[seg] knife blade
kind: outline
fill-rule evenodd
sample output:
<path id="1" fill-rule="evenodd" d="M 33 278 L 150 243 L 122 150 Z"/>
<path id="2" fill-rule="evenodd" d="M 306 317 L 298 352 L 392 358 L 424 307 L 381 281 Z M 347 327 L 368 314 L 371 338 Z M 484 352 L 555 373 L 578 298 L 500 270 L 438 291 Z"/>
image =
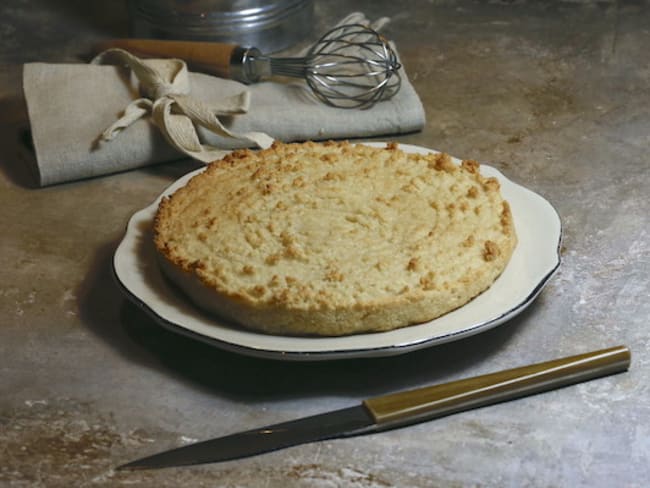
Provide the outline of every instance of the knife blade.
<path id="1" fill-rule="evenodd" d="M 120 466 L 116 469 L 137 469 L 158 468 L 218 462 L 243 458 L 297 445 L 334 438 L 347 437 L 386 430 L 440 417 L 467 410 L 542 392 L 607 375 L 626 371 L 630 367 L 631 353 L 628 347 L 622 345 L 614 347 L 437 385 L 414 389 L 368 399 L 355 406 L 241 432 L 214 439 L 195 443 L 155 454 Z"/>

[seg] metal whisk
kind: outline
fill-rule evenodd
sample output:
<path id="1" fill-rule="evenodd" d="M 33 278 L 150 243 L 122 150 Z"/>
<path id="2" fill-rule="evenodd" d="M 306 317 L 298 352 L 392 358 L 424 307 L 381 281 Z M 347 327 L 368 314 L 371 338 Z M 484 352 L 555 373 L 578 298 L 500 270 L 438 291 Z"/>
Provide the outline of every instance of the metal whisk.
<path id="1" fill-rule="evenodd" d="M 329 31 L 312 46 L 304 58 L 270 58 L 271 74 L 304 78 L 316 96 L 324 102 L 330 105 L 343 108 L 369 108 L 380 100 L 388 99 L 397 93 L 401 85 L 399 70 L 401 66 L 394 51 L 387 40 L 373 29 L 360 24 L 351 24 L 338 27 Z"/>
<path id="2" fill-rule="evenodd" d="M 280 58 L 263 55 L 258 48 L 208 42 L 152 40 L 148 39 L 121 39 L 102 42 L 97 49 L 121 48 L 136 54 L 176 57 L 184 60 L 194 68 L 247 83 L 254 83 L 274 75 L 301 78 L 305 79 L 315 96 L 330 106 L 344 108 L 369 108 L 379 101 L 389 99 L 397 93 L 401 86 L 400 65 L 396 54 L 387 40 L 373 29 L 361 24 L 349 24 L 336 27 L 325 34 L 310 48 L 304 57 Z"/>

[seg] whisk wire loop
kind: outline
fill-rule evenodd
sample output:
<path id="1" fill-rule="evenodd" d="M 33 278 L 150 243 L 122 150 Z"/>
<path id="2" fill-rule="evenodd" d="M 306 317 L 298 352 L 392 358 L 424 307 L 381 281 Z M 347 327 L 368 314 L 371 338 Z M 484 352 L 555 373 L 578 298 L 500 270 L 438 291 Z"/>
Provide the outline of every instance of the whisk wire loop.
<path id="1" fill-rule="evenodd" d="M 361 24 L 350 24 L 340 26 L 326 33 L 309 51 L 304 60 L 304 76 L 315 95 L 321 100 L 329 105 L 345 108 L 369 108 L 379 101 L 388 99 L 395 95 L 401 86 L 401 78 L 399 72 L 401 66 L 393 49 L 388 41 L 373 29 Z"/>
<path id="2" fill-rule="evenodd" d="M 313 93 L 322 101 L 332 106 L 344 108 L 369 108 L 379 101 L 388 99 L 395 95 L 401 86 L 400 70 L 401 66 L 393 49 L 388 41 L 373 29 L 361 24 L 351 24 L 340 26 L 330 31 L 315 43 L 304 58 L 271 58 L 272 73 L 280 75 L 305 78 Z"/>

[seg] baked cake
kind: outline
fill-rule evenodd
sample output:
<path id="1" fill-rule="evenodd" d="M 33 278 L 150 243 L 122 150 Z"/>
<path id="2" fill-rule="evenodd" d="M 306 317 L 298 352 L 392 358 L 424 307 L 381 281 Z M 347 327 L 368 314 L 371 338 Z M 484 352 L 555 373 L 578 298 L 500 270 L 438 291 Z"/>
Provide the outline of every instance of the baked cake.
<path id="1" fill-rule="evenodd" d="M 447 154 L 415 154 L 402 151 L 394 142 L 383 148 L 345 142 L 277 144 L 262 151 L 239 150 L 213 163 L 170 196 L 161 200 L 154 222 L 154 239 L 164 273 L 199 307 L 248 328 L 275 334 L 332 336 L 374 331 L 384 331 L 432 320 L 467 303 L 490 286 L 506 266 L 517 243 L 509 204 L 501 197 L 498 179 L 483 177 L 476 161 L 464 161 L 457 166 Z"/>

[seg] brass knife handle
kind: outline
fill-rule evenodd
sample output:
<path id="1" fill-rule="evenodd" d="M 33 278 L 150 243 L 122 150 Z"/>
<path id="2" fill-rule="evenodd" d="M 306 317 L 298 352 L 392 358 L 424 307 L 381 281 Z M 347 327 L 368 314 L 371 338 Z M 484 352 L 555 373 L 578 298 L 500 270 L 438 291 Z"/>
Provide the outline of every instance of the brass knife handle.
<path id="1" fill-rule="evenodd" d="M 456 381 L 373 398 L 364 401 L 365 406 L 374 418 L 379 427 L 391 427 L 422 420 L 430 419 L 473 408 L 500 402 L 553 389 L 606 375 L 624 371 L 629 368 L 631 357 L 630 350 L 624 345 L 592 352 Z"/>

